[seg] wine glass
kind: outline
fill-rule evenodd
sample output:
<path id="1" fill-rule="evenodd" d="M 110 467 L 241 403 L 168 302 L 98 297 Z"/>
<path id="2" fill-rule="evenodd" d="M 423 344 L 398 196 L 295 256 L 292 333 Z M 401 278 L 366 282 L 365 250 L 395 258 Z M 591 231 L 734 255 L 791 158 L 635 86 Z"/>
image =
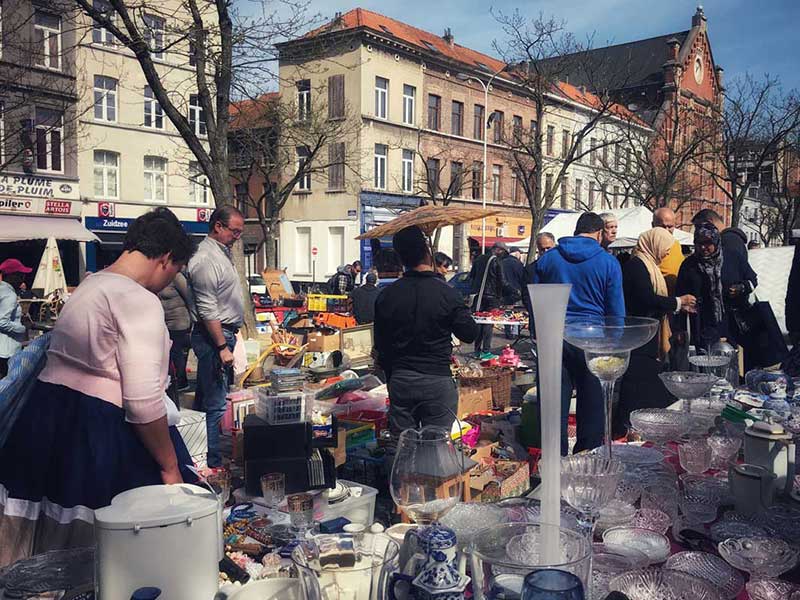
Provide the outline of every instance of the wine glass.
<path id="1" fill-rule="evenodd" d="M 631 351 L 649 342 L 657 332 L 659 323 L 656 319 L 637 317 L 596 317 L 570 320 L 565 324 L 564 339 L 569 343 L 584 350 L 588 370 L 599 379 L 605 396 L 605 435 L 606 457 L 612 458 L 611 419 L 614 384 L 627 370 Z"/>
<path id="2" fill-rule="evenodd" d="M 436 522 L 458 503 L 462 495 L 462 464 L 458 459 L 459 454 L 447 430 L 439 427 L 426 426 L 419 430 L 409 428 L 401 433 L 390 476 L 390 493 L 396 505 L 415 523 L 427 525 Z"/>

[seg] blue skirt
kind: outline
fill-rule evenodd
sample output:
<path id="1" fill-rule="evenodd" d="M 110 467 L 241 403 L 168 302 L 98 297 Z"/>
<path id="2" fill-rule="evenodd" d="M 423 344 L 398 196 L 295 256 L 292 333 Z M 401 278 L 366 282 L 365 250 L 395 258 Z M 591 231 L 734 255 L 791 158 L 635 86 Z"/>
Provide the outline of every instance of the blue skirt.
<path id="1" fill-rule="evenodd" d="M 0 565 L 41 551 L 90 543 L 94 509 L 109 505 L 113 496 L 133 488 L 162 483 L 159 466 L 141 442 L 130 423 L 126 422 L 124 409 L 63 386 L 37 381 L 29 399 L 16 421 L 0 454 L 0 532 L 17 547 L 12 556 L 0 549 Z M 177 428 L 169 427 L 184 482 L 195 483 L 197 478 L 187 467 L 193 464 Z M 63 531 L 75 524 L 81 533 Z"/>

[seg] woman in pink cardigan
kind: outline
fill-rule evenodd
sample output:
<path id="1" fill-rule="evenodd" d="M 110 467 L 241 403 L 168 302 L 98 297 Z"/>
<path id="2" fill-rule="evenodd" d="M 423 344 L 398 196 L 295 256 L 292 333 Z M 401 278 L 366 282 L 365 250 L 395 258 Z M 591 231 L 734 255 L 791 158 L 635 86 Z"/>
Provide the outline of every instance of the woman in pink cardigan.
<path id="1" fill-rule="evenodd" d="M 46 363 L 0 454 L 0 566 L 29 555 L 53 549 L 93 545 L 93 510 L 107 505 L 120 492 L 144 485 L 178 483 L 195 478 L 186 467 L 192 462 L 176 429 L 168 424 L 164 396 L 167 380 L 169 339 L 160 302 L 156 294 L 168 284 L 193 254 L 193 245 L 174 214 L 166 209 L 157 209 L 133 221 L 127 233 L 123 253 L 112 266 L 85 279 L 66 303 L 51 336 Z"/>

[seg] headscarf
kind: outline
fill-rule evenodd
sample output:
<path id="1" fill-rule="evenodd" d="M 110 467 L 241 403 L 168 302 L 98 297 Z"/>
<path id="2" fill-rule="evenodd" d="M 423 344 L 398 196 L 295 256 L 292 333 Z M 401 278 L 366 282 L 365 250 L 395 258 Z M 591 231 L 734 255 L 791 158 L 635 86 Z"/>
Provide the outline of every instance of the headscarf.
<path id="1" fill-rule="evenodd" d="M 695 249 L 698 259 L 698 263 L 700 270 L 707 282 L 711 295 L 710 301 L 713 309 L 715 324 L 721 323 L 723 319 L 723 301 L 721 273 L 722 269 L 723 257 L 721 250 L 721 238 L 718 229 L 711 223 L 706 222 L 699 225 L 695 228 L 694 239 Z M 706 257 L 698 251 L 699 244 L 711 242 L 715 248 L 714 253 Z"/>
<path id="2" fill-rule="evenodd" d="M 653 228 L 641 234 L 632 257 L 638 257 L 644 264 L 650 277 L 650 282 L 656 295 L 661 296 L 668 296 L 667 284 L 659 266 L 664 257 L 668 254 L 674 242 L 673 236 L 664 228 Z M 659 358 L 664 359 L 668 354 L 670 347 L 671 328 L 667 314 L 662 316 L 658 336 Z"/>

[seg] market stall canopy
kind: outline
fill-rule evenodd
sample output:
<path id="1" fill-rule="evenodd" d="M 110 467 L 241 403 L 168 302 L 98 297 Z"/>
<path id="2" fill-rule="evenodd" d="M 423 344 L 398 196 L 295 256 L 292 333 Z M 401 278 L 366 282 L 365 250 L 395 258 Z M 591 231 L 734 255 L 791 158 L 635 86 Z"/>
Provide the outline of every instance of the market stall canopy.
<path id="1" fill-rule="evenodd" d="M 71 218 L 10 215 L 0 215 L 0 242 L 8 242 L 54 238 L 58 240 L 71 240 L 87 242 L 100 240 L 97 236 L 86 229 L 79 220 Z"/>
<path id="2" fill-rule="evenodd" d="M 33 283 L 31 288 L 41 290 L 45 297 L 58 290 L 65 294 L 67 293 L 67 287 L 60 255 L 55 238 L 49 238 L 46 247 L 39 264 Z"/>
<path id="3" fill-rule="evenodd" d="M 626 209 L 615 209 L 602 212 L 609 212 L 617 216 L 618 224 L 617 240 L 610 247 L 615 248 L 624 248 L 636 246 L 640 234 L 652 228 L 652 212 L 643 205 Z M 578 219 L 582 213 L 577 212 L 559 214 L 541 228 L 541 232 L 551 233 L 557 240 L 562 237 L 572 236 Z M 674 237 L 682 245 L 693 245 L 693 235 L 676 228 L 673 233 Z M 508 245 L 516 247 L 529 247 L 530 237 Z"/>
<path id="4" fill-rule="evenodd" d="M 429 237 L 437 228 L 460 224 L 503 213 L 502 209 L 490 209 L 444 206 L 423 206 L 405 213 L 386 223 L 380 225 L 356 237 L 355 239 L 369 239 L 390 236 L 407 227 L 416 225 L 422 229 Z"/>

